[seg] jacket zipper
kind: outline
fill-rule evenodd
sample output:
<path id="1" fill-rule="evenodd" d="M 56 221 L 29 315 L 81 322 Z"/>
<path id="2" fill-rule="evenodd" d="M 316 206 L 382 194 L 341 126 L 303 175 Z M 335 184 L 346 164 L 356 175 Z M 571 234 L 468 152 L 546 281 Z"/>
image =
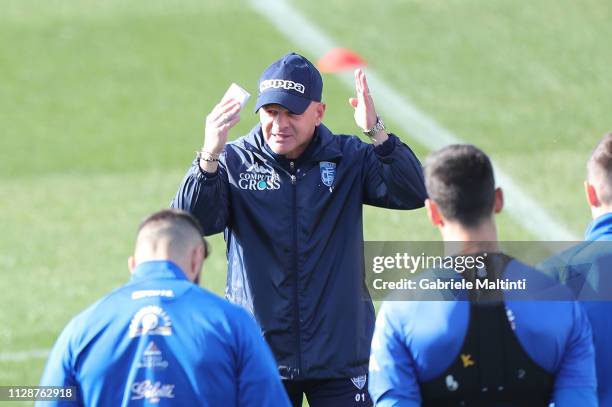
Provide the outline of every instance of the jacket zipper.
<path id="1" fill-rule="evenodd" d="M 299 377 L 302 363 L 301 358 L 301 327 L 299 307 L 299 293 L 298 286 L 299 282 L 298 267 L 298 237 L 297 206 L 297 178 L 295 174 L 295 162 L 290 160 L 290 174 L 293 193 L 293 248 L 294 252 L 293 265 L 295 276 L 294 294 L 296 334 L 297 339 L 296 343 L 297 349 L 297 374 Z"/>

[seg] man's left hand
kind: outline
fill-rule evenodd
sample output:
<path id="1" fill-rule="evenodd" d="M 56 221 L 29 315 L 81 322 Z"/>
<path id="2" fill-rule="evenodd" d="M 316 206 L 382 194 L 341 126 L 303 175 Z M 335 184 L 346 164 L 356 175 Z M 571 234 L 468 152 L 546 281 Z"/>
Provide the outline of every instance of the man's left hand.
<path id="1" fill-rule="evenodd" d="M 355 78 L 356 98 L 349 98 L 349 103 L 354 109 L 354 116 L 356 124 L 364 131 L 366 131 L 374 127 L 377 121 L 377 114 L 375 109 L 373 100 L 370 94 L 365 74 L 361 69 L 356 69 L 354 74 Z M 387 133 L 381 130 L 374 138 L 374 142 L 380 143 L 385 141 L 388 137 Z"/>

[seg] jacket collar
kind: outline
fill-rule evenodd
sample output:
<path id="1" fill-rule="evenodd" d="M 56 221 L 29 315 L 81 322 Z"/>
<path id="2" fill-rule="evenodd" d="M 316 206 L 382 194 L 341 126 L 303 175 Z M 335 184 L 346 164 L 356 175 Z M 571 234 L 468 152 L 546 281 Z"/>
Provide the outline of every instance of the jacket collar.
<path id="1" fill-rule="evenodd" d="M 342 152 L 338 143 L 337 136 L 333 135 L 328 128 L 321 124 L 315 128 L 315 133 L 308 147 L 296 161 L 300 163 L 311 161 L 330 161 L 342 156 Z M 275 161 L 280 164 L 284 164 L 288 161 L 284 156 L 274 153 L 265 142 L 261 128 L 261 124 L 258 123 L 242 140 L 244 148 L 248 150 L 263 156 L 267 159 Z"/>
<path id="2" fill-rule="evenodd" d="M 170 261 L 164 260 L 156 260 L 154 261 L 150 261 L 144 262 L 138 265 L 131 275 L 130 282 L 138 282 L 146 280 L 159 279 L 165 279 L 188 280 L 186 276 L 178 265 Z"/>
<path id="3" fill-rule="evenodd" d="M 600 240 L 612 240 L 612 213 L 609 213 L 602 215 L 592 221 L 587 228 L 585 234 L 585 240 L 593 241 Z"/>

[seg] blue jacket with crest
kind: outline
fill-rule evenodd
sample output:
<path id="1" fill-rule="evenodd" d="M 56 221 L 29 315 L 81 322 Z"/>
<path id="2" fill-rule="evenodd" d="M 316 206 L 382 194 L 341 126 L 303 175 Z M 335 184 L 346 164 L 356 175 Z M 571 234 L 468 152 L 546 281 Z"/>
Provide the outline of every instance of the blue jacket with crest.
<path id="1" fill-rule="evenodd" d="M 195 159 L 172 203 L 173 207 L 188 210 L 199 219 L 207 235 L 225 231 L 228 265 L 226 296 L 231 302 L 241 305 L 254 314 L 275 356 L 281 376 L 291 379 L 352 377 L 366 373 L 374 322 L 374 308 L 364 281 L 362 204 L 397 209 L 421 208 L 426 197 L 421 165 L 411 150 L 392 134 L 385 143 L 375 147 L 354 136 L 334 135 L 323 124 L 317 127 L 311 143 L 298 159 L 290 160 L 271 151 L 264 140 L 260 124 L 247 135 L 226 145 L 218 170 L 214 175 L 203 172 Z"/>
<path id="2" fill-rule="evenodd" d="M 133 272 L 129 283 L 107 295 L 74 318 L 62 332 L 52 350 L 40 382 L 40 386 L 71 386 L 74 400 L 41 401 L 35 406 L 77 406 L 118 407 L 151 405 L 162 406 L 247 406 L 288 407 L 290 402 L 278 376 L 272 355 L 259 333 L 256 323 L 245 311 L 190 282 L 178 265 L 170 261 L 149 261 L 140 264 Z"/>

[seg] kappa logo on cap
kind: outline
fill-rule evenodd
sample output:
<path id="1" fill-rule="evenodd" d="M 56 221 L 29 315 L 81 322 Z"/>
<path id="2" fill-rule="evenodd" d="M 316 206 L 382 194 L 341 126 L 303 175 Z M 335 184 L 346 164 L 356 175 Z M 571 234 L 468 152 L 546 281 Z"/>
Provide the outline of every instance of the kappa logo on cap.
<path id="1" fill-rule="evenodd" d="M 276 79 L 270 79 L 262 81 L 259 88 L 259 92 L 261 93 L 270 88 L 280 89 L 281 88 L 287 90 L 294 90 L 304 95 L 305 90 L 305 86 L 303 84 L 295 82 L 290 80 Z"/>

